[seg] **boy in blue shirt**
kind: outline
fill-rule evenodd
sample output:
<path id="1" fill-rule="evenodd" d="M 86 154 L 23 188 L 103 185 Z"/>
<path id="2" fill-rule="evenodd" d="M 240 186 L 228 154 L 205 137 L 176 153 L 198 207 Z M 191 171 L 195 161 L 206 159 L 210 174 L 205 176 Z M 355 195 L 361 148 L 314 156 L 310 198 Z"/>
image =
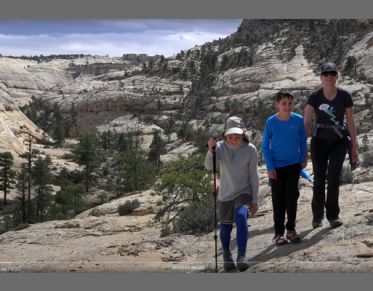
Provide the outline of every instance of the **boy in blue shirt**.
<path id="1" fill-rule="evenodd" d="M 269 178 L 271 183 L 274 225 L 275 230 L 274 243 L 278 246 L 286 244 L 289 242 L 296 243 L 302 241 L 295 229 L 295 225 L 297 208 L 297 201 L 299 197 L 298 183 L 301 169 L 307 166 L 307 144 L 306 133 L 302 116 L 292 112 L 294 96 L 289 92 L 285 92 L 279 91 L 276 96 L 276 106 L 278 113 L 269 117 L 266 122 L 263 137 L 262 150 L 266 163 Z M 286 229 L 287 233 L 286 238 L 284 237 L 285 225 L 285 211 L 287 215 Z"/>

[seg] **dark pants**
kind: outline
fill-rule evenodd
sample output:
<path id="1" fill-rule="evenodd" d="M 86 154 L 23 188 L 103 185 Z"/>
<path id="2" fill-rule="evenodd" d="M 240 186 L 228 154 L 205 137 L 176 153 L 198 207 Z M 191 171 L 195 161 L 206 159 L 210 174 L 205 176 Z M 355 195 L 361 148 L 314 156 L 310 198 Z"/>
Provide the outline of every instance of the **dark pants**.
<path id="1" fill-rule="evenodd" d="M 322 220 L 324 216 L 324 205 L 326 209 L 326 217 L 329 221 L 338 218 L 340 210 L 339 207 L 339 193 L 340 177 L 347 150 L 345 142 L 343 139 L 334 141 L 323 139 L 312 138 L 310 146 L 312 164 L 313 164 L 314 177 L 313 194 L 312 204 L 313 220 Z M 325 200 L 325 190 L 326 180 L 327 182 L 327 195 Z"/>
<path id="2" fill-rule="evenodd" d="M 284 167 L 276 168 L 277 180 L 271 180 L 272 197 L 273 213 L 275 232 L 276 235 L 279 234 L 283 235 L 285 228 L 284 224 L 285 222 L 285 213 L 287 214 L 287 218 L 286 229 L 292 231 L 290 230 L 295 230 L 295 224 L 297 208 L 297 202 L 299 197 L 299 193 L 298 184 L 300 173 L 301 168 L 300 164 L 295 164 Z"/>

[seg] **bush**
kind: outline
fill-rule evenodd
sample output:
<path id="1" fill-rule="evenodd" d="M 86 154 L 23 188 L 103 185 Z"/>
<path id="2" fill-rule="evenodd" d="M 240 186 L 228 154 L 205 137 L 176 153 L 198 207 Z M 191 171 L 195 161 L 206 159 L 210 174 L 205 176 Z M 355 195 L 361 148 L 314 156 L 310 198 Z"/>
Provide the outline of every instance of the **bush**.
<path id="1" fill-rule="evenodd" d="M 14 230 L 15 231 L 16 231 L 28 228 L 30 225 L 31 224 L 25 223 L 21 223 L 15 227 Z"/>
<path id="2" fill-rule="evenodd" d="M 366 168 L 367 167 L 373 166 L 373 152 L 371 151 L 369 152 L 367 152 L 363 153 L 362 158 L 361 166 Z"/>
<path id="3" fill-rule="evenodd" d="M 70 153 L 64 153 L 61 157 L 62 159 L 69 160 L 73 160 L 75 158 L 74 154 Z"/>
<path id="4" fill-rule="evenodd" d="M 6 232 L 7 232 L 7 230 L 5 226 L 1 221 L 0 224 L 0 235 Z"/>
<path id="5" fill-rule="evenodd" d="M 340 179 L 341 184 L 351 184 L 353 181 L 353 175 L 351 171 L 350 165 L 346 166 L 343 166 L 341 174 Z"/>
<path id="6" fill-rule="evenodd" d="M 171 233 L 171 228 L 169 226 L 165 226 L 161 229 L 160 236 L 160 237 L 164 237 L 170 235 Z"/>
<path id="7" fill-rule="evenodd" d="M 178 218 L 174 221 L 172 231 L 173 233 L 196 234 L 206 233 L 212 231 L 214 228 L 214 206 L 213 195 L 207 194 L 203 199 L 193 202 L 180 213 Z"/>
<path id="8" fill-rule="evenodd" d="M 134 210 L 140 206 L 140 203 L 138 199 L 136 199 L 134 200 L 126 201 L 126 202 L 118 207 L 118 212 L 120 216 L 131 214 Z"/>

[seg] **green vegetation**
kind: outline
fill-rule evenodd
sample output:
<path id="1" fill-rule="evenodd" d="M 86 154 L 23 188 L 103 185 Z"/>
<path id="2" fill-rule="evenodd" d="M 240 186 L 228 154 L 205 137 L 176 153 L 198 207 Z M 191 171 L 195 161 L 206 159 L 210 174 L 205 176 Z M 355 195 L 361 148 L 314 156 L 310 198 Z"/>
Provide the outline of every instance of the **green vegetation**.
<path id="1" fill-rule="evenodd" d="M 136 209 L 140 206 L 140 203 L 138 199 L 134 199 L 136 200 L 131 200 L 127 201 L 123 204 L 118 207 L 118 212 L 120 216 L 122 216 L 130 214 Z"/>
<path id="2" fill-rule="evenodd" d="M 186 233 L 196 233 L 213 230 L 213 217 L 214 213 L 212 200 L 211 196 L 213 196 L 212 192 L 211 177 L 206 172 L 204 165 L 204 154 L 196 154 L 186 158 L 181 158 L 177 161 L 171 162 L 164 167 L 161 173 L 161 178 L 160 182 L 157 186 L 157 190 L 162 194 L 162 199 L 163 203 L 156 215 L 156 220 L 161 221 L 164 227 L 163 234 L 179 232 Z"/>
<path id="3" fill-rule="evenodd" d="M 89 188 L 92 182 L 93 177 L 92 175 L 94 171 L 98 168 L 102 159 L 98 150 L 98 146 L 99 140 L 95 133 L 89 133 L 84 135 L 79 139 L 79 143 L 76 149 L 74 149 L 73 153 L 75 156 L 75 161 L 80 165 L 84 166 L 84 171 L 85 191 L 89 193 Z"/>
<path id="4" fill-rule="evenodd" d="M 13 164 L 13 157 L 11 153 L 9 152 L 3 152 L 1 153 L 0 154 L 0 191 L 3 191 L 3 206 L 7 206 L 7 195 L 9 192 L 9 190 L 13 188 L 13 184 L 15 183 L 15 175 L 16 175 L 15 171 L 11 169 L 11 168 Z"/>
<path id="5" fill-rule="evenodd" d="M 27 117 L 31 120 L 39 127 L 55 140 L 55 145 L 59 146 L 63 143 L 68 131 L 68 126 L 67 126 L 60 108 L 57 103 L 51 105 L 43 100 L 38 98 L 32 97 L 32 102 L 28 105 L 21 107 L 20 108 Z"/>
<path id="6" fill-rule="evenodd" d="M 368 151 L 364 153 L 363 152 L 361 166 L 366 168 L 369 167 L 373 166 L 373 151 Z"/>
<path id="7" fill-rule="evenodd" d="M 350 165 L 346 166 L 343 166 L 340 178 L 340 183 L 343 184 L 351 184 L 353 181 L 353 174 L 351 170 Z"/>

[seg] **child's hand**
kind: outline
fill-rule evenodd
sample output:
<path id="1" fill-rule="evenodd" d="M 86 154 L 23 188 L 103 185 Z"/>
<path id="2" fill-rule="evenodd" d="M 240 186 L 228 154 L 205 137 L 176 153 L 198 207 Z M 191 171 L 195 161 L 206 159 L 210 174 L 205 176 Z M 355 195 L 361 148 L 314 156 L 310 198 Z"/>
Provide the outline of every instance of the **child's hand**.
<path id="1" fill-rule="evenodd" d="M 268 172 L 268 175 L 269 179 L 277 180 L 277 175 L 276 170 L 272 170 Z"/>
<path id="2" fill-rule="evenodd" d="M 254 217 L 256 213 L 258 210 L 258 203 L 250 203 L 250 217 Z"/>
<path id="3" fill-rule="evenodd" d="M 302 169 L 306 168 L 307 164 L 307 161 L 303 163 L 301 163 L 301 167 Z"/>
<path id="4" fill-rule="evenodd" d="M 215 138 L 211 137 L 210 138 L 208 142 L 208 147 L 211 152 L 212 150 L 212 148 L 216 146 L 217 142 L 217 140 Z"/>

